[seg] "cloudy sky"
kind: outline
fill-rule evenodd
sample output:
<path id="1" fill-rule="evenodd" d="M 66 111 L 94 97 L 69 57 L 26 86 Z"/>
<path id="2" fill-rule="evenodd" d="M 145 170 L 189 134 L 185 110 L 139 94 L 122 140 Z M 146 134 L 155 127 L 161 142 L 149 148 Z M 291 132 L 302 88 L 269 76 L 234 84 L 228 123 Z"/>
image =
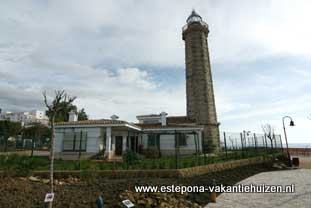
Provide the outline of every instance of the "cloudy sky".
<path id="1" fill-rule="evenodd" d="M 6 111 L 21 111 L 35 109 L 44 109 L 41 92 L 45 89 L 51 96 L 54 89 L 64 89 L 70 94 L 78 97 L 76 103 L 79 108 L 85 108 L 91 118 L 107 118 L 116 113 L 121 119 L 134 121 L 137 114 L 166 112 L 170 115 L 185 115 L 185 75 L 184 46 L 181 35 L 181 29 L 193 7 L 210 26 L 209 45 L 218 115 L 222 130 L 231 131 L 250 130 L 254 132 L 261 132 L 261 125 L 267 123 L 273 124 L 277 132 L 282 133 L 282 116 L 289 115 L 295 119 L 296 126 L 288 129 L 290 142 L 310 142 L 311 122 L 308 117 L 311 113 L 311 69 L 311 34 L 310 19 L 311 1 L 305 0 L 261 0 L 255 1 L 239 0 L 235 1 L 197 0 L 188 1 L 174 0 L 169 1 L 165 0 L 150 1 L 144 0 L 111 1 L 105 0 L 50 0 L 2 0 L 0 10 L 0 107 Z"/>

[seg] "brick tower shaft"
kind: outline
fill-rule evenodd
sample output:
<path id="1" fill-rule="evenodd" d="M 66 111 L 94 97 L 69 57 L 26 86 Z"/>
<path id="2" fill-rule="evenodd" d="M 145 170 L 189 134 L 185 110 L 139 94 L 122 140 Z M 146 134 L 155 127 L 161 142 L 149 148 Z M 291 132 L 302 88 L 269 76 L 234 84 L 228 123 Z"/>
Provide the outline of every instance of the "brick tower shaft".
<path id="1" fill-rule="evenodd" d="M 183 28 L 182 36 L 185 43 L 186 74 L 186 84 L 187 106 L 187 116 L 196 120 L 196 122 L 204 127 L 203 144 L 203 149 L 207 152 L 213 151 L 219 149 L 219 123 L 217 122 L 217 118 L 215 102 L 211 69 L 207 39 L 209 31 L 208 26 L 196 12 L 192 10 L 192 14 L 187 18 L 187 23 Z"/>

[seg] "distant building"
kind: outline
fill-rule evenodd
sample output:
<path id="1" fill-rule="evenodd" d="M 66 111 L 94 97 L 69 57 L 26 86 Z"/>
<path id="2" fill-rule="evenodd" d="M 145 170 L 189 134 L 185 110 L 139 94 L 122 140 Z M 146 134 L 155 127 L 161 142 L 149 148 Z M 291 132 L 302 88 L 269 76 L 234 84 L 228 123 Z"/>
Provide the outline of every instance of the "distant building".
<path id="1" fill-rule="evenodd" d="M 2 109 L 0 107 L 0 120 L 5 120 L 6 118 L 4 114 L 2 113 Z"/>
<path id="2" fill-rule="evenodd" d="M 36 110 L 25 112 L 7 112 L 3 113 L 1 109 L 0 111 L 0 120 L 8 120 L 14 122 L 18 122 L 22 123 L 23 126 L 26 126 L 35 123 L 40 123 L 46 125 L 48 124 L 48 117 L 46 116 L 44 111 Z"/>

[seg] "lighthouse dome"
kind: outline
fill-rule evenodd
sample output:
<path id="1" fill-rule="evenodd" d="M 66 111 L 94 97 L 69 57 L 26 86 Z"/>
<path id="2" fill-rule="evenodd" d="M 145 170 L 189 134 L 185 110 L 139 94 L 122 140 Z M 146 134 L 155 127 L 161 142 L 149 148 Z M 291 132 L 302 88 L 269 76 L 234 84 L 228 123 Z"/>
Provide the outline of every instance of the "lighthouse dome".
<path id="1" fill-rule="evenodd" d="M 197 13 L 195 12 L 197 11 L 193 10 L 192 11 L 190 15 L 187 19 L 186 22 L 189 24 L 193 22 L 201 22 L 202 20 L 201 16 Z"/>

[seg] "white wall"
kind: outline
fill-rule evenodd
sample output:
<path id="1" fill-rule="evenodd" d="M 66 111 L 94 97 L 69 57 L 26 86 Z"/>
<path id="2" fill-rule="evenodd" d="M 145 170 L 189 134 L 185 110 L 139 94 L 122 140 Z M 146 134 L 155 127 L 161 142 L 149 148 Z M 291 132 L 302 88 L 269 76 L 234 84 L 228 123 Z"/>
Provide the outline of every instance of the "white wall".
<path id="1" fill-rule="evenodd" d="M 98 128 L 90 127 L 88 128 L 57 128 L 55 136 L 56 136 L 55 143 L 55 152 L 63 152 L 63 137 L 65 132 L 70 132 L 75 131 L 73 132 L 87 131 L 87 142 L 86 153 L 98 153 L 103 146 L 103 136 L 105 133 L 105 128 Z M 174 135 L 161 135 L 160 140 L 160 149 L 167 152 L 174 152 L 175 148 L 175 142 Z M 126 138 L 128 135 L 127 131 L 114 131 L 112 127 L 112 150 L 115 151 L 115 136 L 123 136 L 123 152 L 126 148 Z M 187 152 L 192 153 L 191 152 L 195 151 L 194 135 L 187 135 L 187 146 L 180 146 L 181 152 Z M 148 148 L 148 135 L 143 133 L 142 138 L 142 143 L 145 149 Z M 199 132 L 199 149 L 202 149 L 201 142 L 201 135 Z M 140 142 L 140 138 L 138 141 Z"/>
<path id="2" fill-rule="evenodd" d="M 171 151 L 175 150 L 175 140 L 174 135 L 161 135 L 160 138 L 160 149 L 163 150 Z M 191 150 L 195 151 L 195 146 L 194 135 L 188 134 L 187 137 L 187 145 L 185 146 L 180 146 L 180 150 Z M 142 143 L 144 147 L 144 148 L 148 148 L 148 136 L 147 134 L 143 134 L 142 137 Z M 198 134 L 199 150 L 203 149 L 202 148 L 201 141 L 201 133 Z"/>
<path id="3" fill-rule="evenodd" d="M 55 143 L 54 148 L 55 146 L 55 152 L 62 152 L 63 150 L 63 139 L 64 133 L 69 132 L 77 132 L 86 131 L 87 133 L 87 139 L 86 152 L 93 153 L 98 153 L 100 149 L 101 144 L 103 143 L 103 139 L 101 136 L 100 128 L 58 128 L 56 129 L 55 138 Z"/>
<path id="4" fill-rule="evenodd" d="M 64 130 L 62 129 L 57 129 L 55 132 L 55 136 L 54 151 L 57 152 L 62 152 L 63 146 L 63 140 L 64 132 L 63 134 Z"/>
<path id="5" fill-rule="evenodd" d="M 88 128 L 58 128 L 57 127 L 55 137 L 56 135 L 55 143 L 54 148 L 55 146 L 55 152 L 62 152 L 63 150 L 63 141 L 64 133 L 66 132 L 70 132 L 75 131 L 73 132 L 87 131 L 87 141 L 86 152 L 89 153 L 98 153 L 104 146 L 104 141 L 105 127 L 99 128 L 90 127 Z M 128 132 L 126 131 L 114 131 L 112 127 L 112 149 L 114 152 L 115 148 L 115 137 L 118 136 L 122 136 L 123 138 L 123 152 L 126 148 L 126 137 L 128 136 Z"/>

